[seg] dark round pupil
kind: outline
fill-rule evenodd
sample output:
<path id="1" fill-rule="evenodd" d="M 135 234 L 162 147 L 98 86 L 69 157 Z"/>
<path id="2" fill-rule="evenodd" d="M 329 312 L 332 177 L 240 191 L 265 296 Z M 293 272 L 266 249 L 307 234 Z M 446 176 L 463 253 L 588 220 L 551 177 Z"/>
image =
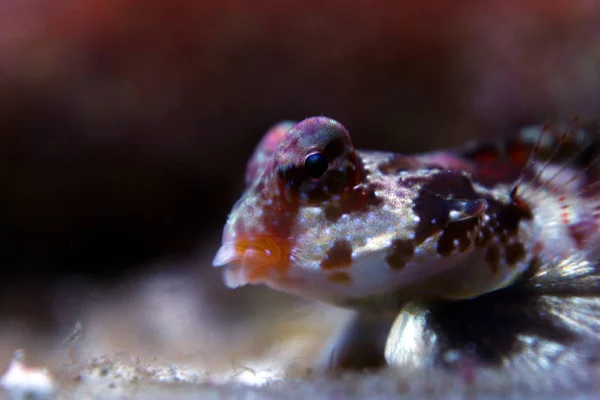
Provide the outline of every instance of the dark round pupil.
<path id="1" fill-rule="evenodd" d="M 316 153 L 307 157 L 304 164 L 304 167 L 308 175 L 313 178 L 320 178 L 327 171 L 328 167 L 328 161 L 325 155 L 320 153 Z"/>

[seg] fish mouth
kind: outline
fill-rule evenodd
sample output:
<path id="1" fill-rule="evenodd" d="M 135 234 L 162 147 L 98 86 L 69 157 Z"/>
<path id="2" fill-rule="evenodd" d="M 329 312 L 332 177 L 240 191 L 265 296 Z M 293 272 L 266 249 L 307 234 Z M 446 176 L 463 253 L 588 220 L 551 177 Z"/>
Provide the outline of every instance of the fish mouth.
<path id="1" fill-rule="evenodd" d="M 240 238 L 223 243 L 217 252 L 212 263 L 214 267 L 224 267 L 223 278 L 225 285 L 230 288 L 235 288 L 248 284 L 267 283 L 272 280 L 280 278 L 285 275 L 289 266 L 289 247 L 271 237 L 259 237 L 257 238 Z"/>

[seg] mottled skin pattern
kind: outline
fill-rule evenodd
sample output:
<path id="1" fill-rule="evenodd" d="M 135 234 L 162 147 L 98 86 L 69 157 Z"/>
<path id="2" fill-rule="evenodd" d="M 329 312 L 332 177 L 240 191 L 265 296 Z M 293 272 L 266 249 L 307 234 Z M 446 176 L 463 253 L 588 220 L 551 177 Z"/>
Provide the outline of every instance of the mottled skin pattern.
<path id="1" fill-rule="evenodd" d="M 542 134 L 544 127 L 523 130 L 518 138 L 495 145 L 480 144 L 449 152 L 437 152 L 411 156 L 385 152 L 356 150 L 346 129 L 338 122 L 326 117 L 313 117 L 295 124 L 284 122 L 272 128 L 257 147 L 246 172 L 246 190 L 229 215 L 223 234 L 223 242 L 213 262 L 216 267 L 224 267 L 224 280 L 229 287 L 262 283 L 275 289 L 365 311 L 387 309 L 398 311 L 407 301 L 471 299 L 509 286 L 520 277 L 539 267 L 578 254 L 596 254 L 598 246 L 598 216 L 600 209 L 596 187 L 597 180 L 580 150 L 586 138 L 571 130 Z"/>

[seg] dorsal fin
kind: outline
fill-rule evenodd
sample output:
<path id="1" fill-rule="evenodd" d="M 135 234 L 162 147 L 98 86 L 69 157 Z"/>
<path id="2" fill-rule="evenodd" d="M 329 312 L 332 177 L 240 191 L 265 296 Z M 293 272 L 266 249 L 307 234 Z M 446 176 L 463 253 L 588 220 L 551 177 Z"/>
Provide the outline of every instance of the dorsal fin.
<path id="1" fill-rule="evenodd" d="M 540 128 L 527 128 L 520 133 L 524 141 L 535 142 L 531 150 L 527 163 L 523 166 L 521 174 L 515 183 L 513 191 L 515 195 L 523 195 L 521 188 L 525 183 L 528 188 L 542 187 L 554 193 L 561 191 L 581 195 L 590 184 L 596 185 L 599 178 L 597 165 L 600 160 L 600 142 L 597 131 L 592 127 L 583 130 L 577 117 L 568 124 L 547 124 Z"/>
<path id="2" fill-rule="evenodd" d="M 546 173 L 544 178 L 548 179 L 548 170 L 553 169 L 557 176 L 571 167 L 576 168 L 579 174 L 593 174 L 586 179 L 593 181 L 598 180 L 598 174 L 590 170 L 599 160 L 600 141 L 597 130 L 599 125 L 591 123 L 584 124 L 576 117 L 569 124 L 550 122 L 543 125 L 531 126 L 521 129 L 517 135 L 497 141 L 489 142 L 475 143 L 457 150 L 458 154 L 476 166 L 473 176 L 475 181 L 487 186 L 493 186 L 499 183 L 511 184 L 516 182 L 517 192 L 519 186 L 523 183 L 531 182 Z M 557 173 L 556 165 L 563 169 Z"/>

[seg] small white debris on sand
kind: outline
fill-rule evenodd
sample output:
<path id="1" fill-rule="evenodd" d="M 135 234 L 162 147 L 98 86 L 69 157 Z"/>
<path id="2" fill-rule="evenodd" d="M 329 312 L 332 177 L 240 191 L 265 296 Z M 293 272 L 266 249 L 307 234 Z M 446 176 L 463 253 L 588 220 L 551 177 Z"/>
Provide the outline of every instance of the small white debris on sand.
<path id="1" fill-rule="evenodd" d="M 17 350 L 6 372 L 0 380 L 0 387 L 14 400 L 36 399 L 41 400 L 49 399 L 57 388 L 55 383 L 48 370 L 44 368 L 31 368 L 24 365 L 24 352 L 21 350 Z"/>

